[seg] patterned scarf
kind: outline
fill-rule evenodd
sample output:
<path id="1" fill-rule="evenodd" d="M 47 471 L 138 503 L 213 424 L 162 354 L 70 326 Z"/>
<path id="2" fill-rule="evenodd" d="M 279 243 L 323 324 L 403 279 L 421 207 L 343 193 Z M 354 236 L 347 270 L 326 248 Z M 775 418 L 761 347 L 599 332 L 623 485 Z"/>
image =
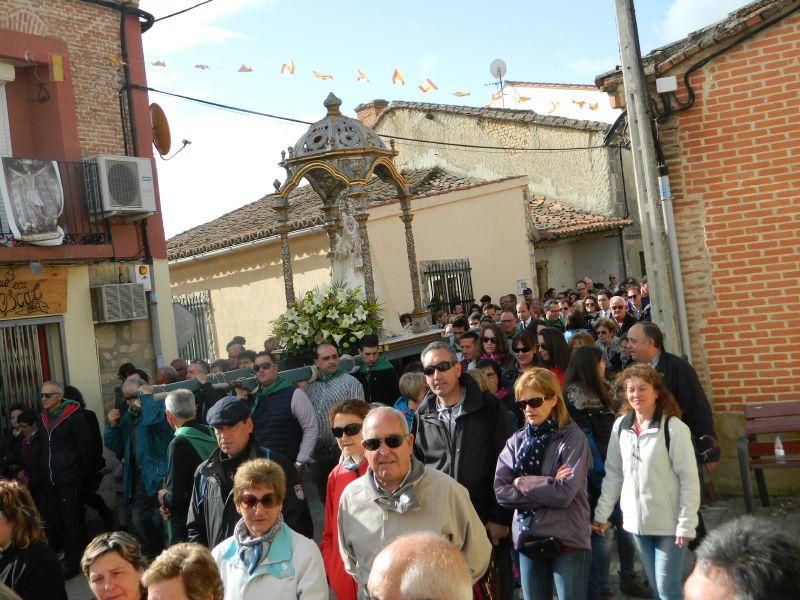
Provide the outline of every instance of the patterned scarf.
<path id="1" fill-rule="evenodd" d="M 392 511 L 401 514 L 418 509 L 420 505 L 415 492 L 415 485 L 421 479 L 425 472 L 425 467 L 422 462 L 412 457 L 409 471 L 401 484 L 391 493 L 384 490 L 379 486 L 372 472 L 368 472 L 368 481 L 379 495 L 374 501 L 386 511 Z"/>
<path id="2" fill-rule="evenodd" d="M 539 425 L 527 424 L 525 428 L 525 439 L 515 458 L 514 476 L 524 476 L 529 475 L 538 476 L 542 475 L 542 463 L 547 445 L 557 429 L 557 424 L 554 419 L 549 418 Z M 535 510 L 517 510 L 517 517 L 520 533 L 529 531 L 533 521 Z"/>
<path id="3" fill-rule="evenodd" d="M 234 534 L 237 543 L 239 547 L 239 558 L 247 567 L 248 575 L 252 575 L 257 567 L 267 555 L 271 544 L 280 531 L 284 522 L 282 513 L 279 512 L 274 524 L 266 533 L 259 537 L 253 538 L 247 529 L 244 519 L 240 519 L 235 527 Z"/>

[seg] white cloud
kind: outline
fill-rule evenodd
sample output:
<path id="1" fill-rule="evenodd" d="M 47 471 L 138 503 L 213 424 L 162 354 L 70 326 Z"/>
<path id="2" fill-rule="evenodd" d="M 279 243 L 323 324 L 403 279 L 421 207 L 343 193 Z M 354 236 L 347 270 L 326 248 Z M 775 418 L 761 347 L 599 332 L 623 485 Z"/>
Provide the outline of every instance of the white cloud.
<path id="1" fill-rule="evenodd" d="M 690 33 L 725 18 L 727 14 L 747 4 L 746 0 L 674 0 L 667 10 L 663 22 L 655 29 L 660 40 L 665 43 L 676 41 Z"/>
<path id="2" fill-rule="evenodd" d="M 277 178 L 285 180 L 285 171 L 277 166 L 281 150 L 295 143 L 305 130 L 305 126 L 281 122 L 259 117 L 234 114 L 211 109 L 187 109 L 186 102 L 167 98 L 160 102 L 169 119 L 173 142 L 172 153 L 179 149 L 184 137 L 193 143 L 169 161 L 157 160 L 159 186 L 164 227 L 168 238 L 256 200 L 273 191 L 272 181 Z"/>
<path id="3" fill-rule="evenodd" d="M 158 22 L 144 36 L 144 51 L 150 57 L 162 57 L 196 47 L 216 44 L 232 39 L 245 37 L 240 33 L 218 23 L 247 10 L 258 8 L 270 8 L 280 0 L 224 0 L 207 4 L 180 15 Z M 141 0 L 140 8 L 153 14 L 157 18 L 179 11 L 191 5 L 184 0 Z"/>

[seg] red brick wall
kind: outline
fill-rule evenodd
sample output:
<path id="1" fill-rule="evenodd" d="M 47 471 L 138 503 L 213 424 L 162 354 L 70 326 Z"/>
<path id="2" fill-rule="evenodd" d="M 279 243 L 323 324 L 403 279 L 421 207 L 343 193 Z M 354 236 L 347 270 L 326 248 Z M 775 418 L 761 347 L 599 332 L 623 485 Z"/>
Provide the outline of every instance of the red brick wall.
<path id="1" fill-rule="evenodd" d="M 670 168 L 679 245 L 695 364 L 717 412 L 740 412 L 743 404 L 800 398 L 796 385 L 800 378 L 800 319 L 797 308 L 800 273 L 800 121 L 797 104 L 800 97 L 800 15 L 795 15 L 733 48 L 692 75 L 691 82 L 698 96 L 694 105 L 660 129 Z M 695 61 L 691 58 L 677 68 L 686 69 Z"/>

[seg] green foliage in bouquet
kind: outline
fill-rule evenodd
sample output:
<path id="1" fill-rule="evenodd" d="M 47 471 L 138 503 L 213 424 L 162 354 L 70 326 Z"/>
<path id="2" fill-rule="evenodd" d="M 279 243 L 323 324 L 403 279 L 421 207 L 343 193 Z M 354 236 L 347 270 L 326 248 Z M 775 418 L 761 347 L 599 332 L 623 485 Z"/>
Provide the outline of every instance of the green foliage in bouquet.
<path id="1" fill-rule="evenodd" d="M 291 355 L 301 355 L 312 351 L 316 345 L 323 343 L 332 343 L 343 352 L 353 354 L 357 352 L 359 340 L 366 334 L 377 334 L 379 327 L 379 307 L 377 302 L 369 302 L 360 287 L 349 289 L 345 283 L 334 283 L 330 287 L 311 290 L 292 302 L 285 313 L 273 321 L 273 335 L 278 338 L 280 345 Z"/>

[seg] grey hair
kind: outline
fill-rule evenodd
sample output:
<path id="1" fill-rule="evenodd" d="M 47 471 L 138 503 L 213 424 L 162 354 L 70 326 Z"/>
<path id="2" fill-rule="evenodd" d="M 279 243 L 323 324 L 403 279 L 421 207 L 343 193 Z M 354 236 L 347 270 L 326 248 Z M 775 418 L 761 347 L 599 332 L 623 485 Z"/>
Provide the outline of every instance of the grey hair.
<path id="1" fill-rule="evenodd" d="M 389 406 L 382 405 L 370 409 L 365 418 L 364 423 L 371 418 L 383 414 L 389 415 L 397 419 L 402 426 L 404 435 L 408 435 L 410 433 L 408 423 L 405 415 L 399 411 Z"/>
<path id="2" fill-rule="evenodd" d="M 63 394 L 64 392 L 64 388 L 63 384 L 57 381 L 53 380 L 49 380 L 44 382 L 43 382 L 41 387 L 48 386 L 54 387 L 58 389 L 58 393 Z"/>
<path id="3" fill-rule="evenodd" d="M 181 419 L 193 419 L 196 415 L 196 406 L 194 394 L 189 389 L 177 389 L 169 393 L 165 399 L 165 404 L 166 410 L 170 412 L 174 417 Z"/>
<path id="4" fill-rule="evenodd" d="M 127 379 L 122 383 L 121 390 L 122 391 L 127 388 L 134 387 L 138 390 L 139 387 L 147 385 L 145 381 L 140 378 L 136 377 Z"/>
<path id="5" fill-rule="evenodd" d="M 452 363 L 458 362 L 456 351 L 449 343 L 442 341 L 435 341 L 428 344 L 421 354 L 421 360 L 424 362 L 427 353 L 438 350 L 443 350 L 447 352 Z"/>

